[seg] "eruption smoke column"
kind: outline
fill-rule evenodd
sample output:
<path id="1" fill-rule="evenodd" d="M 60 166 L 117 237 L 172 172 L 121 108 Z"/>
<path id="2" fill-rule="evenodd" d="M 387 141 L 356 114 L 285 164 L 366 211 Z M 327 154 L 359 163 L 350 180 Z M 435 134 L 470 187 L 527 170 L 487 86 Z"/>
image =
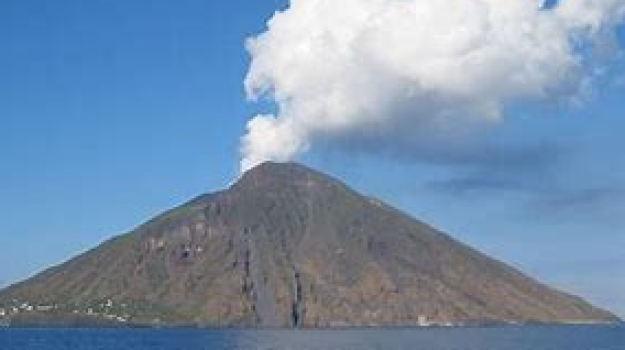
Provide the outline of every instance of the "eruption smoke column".
<path id="1" fill-rule="evenodd" d="M 625 0 L 563 0 L 547 8 L 544 1 L 532 0 L 291 0 L 287 10 L 275 14 L 269 22 L 267 31 L 248 41 L 247 46 L 252 58 L 245 85 L 249 99 L 269 98 L 276 103 L 277 114 L 257 115 L 248 124 L 241 146 L 242 172 L 266 160 L 285 161 L 308 149 L 315 140 L 375 140 L 380 146 L 398 149 L 417 147 L 433 135 L 452 138 L 459 129 L 495 123 L 502 119 L 505 106 L 510 103 L 521 103 L 576 95 L 583 83 L 591 78 L 594 66 L 593 47 L 613 35 L 616 26 L 622 22 L 625 14 Z"/>

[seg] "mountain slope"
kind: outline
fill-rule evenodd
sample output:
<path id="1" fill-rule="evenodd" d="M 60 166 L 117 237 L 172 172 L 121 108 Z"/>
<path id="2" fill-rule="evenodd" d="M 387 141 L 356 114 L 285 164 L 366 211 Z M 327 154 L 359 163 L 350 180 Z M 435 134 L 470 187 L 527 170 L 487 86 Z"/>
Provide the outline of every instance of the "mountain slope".
<path id="1" fill-rule="evenodd" d="M 491 259 L 395 209 L 376 200 L 359 195 L 336 180 L 300 165 L 266 163 L 251 170 L 228 190 L 199 197 L 146 223 L 129 233 L 113 239 L 78 257 L 0 292 L 0 306 L 14 323 L 83 323 L 89 321 L 154 325 L 184 325 L 238 327 L 290 327 L 383 326 L 427 324 L 468 324 L 490 322 L 607 322 L 617 320 L 613 315 L 590 305 L 579 298 L 562 293 L 543 285 L 502 263 Z"/>

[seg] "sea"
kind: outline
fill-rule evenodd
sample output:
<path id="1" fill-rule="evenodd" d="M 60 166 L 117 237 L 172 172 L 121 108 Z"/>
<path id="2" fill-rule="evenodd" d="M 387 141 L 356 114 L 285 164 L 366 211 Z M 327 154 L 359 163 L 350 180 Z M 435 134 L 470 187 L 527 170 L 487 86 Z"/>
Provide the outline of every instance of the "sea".
<path id="1" fill-rule="evenodd" d="M 527 326 L 523 327 L 457 328 L 393 329 L 313 330 L 203 330 L 103 329 L 0 329 L 0 350 L 100 350 L 121 349 L 144 350 L 220 350 L 224 349 L 245 350 L 375 350 L 407 349 L 416 350 L 625 350 L 625 326 Z"/>

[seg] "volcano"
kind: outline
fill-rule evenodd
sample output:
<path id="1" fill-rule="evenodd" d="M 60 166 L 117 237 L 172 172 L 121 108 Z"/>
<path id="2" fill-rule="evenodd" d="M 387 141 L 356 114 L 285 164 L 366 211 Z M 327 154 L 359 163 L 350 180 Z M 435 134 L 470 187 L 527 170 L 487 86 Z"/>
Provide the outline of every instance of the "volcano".
<path id="1" fill-rule="evenodd" d="M 13 325 L 119 325 L 265 328 L 368 327 L 518 323 L 601 323 L 619 321 L 615 316 L 580 299 L 546 286 L 503 263 L 488 257 L 443 233 L 376 199 L 359 194 L 334 178 L 295 163 L 264 163 L 250 170 L 228 189 L 198 197 L 147 222 L 128 233 L 118 236 L 79 256 L 0 292 L 0 316 Z"/>

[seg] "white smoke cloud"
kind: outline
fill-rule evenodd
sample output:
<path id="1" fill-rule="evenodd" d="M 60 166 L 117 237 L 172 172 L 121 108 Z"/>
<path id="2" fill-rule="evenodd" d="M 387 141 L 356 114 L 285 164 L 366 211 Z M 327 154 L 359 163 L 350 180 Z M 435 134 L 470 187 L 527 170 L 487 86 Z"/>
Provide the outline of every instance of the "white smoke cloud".
<path id="1" fill-rule="evenodd" d="M 253 100 L 268 98 L 276 103 L 277 113 L 256 116 L 249 123 L 241 146 L 243 171 L 267 160 L 285 161 L 307 150 L 316 140 L 356 140 L 376 139 L 381 146 L 416 147 L 432 137 L 443 143 L 469 126 L 496 123 L 502 119 L 507 104 L 574 95 L 593 72 L 593 47 L 609 35 L 625 15 L 625 0 L 561 0 L 559 4 L 547 7 L 545 1 L 531 0 L 292 0 L 285 11 L 276 13 L 268 23 L 268 31 L 248 40 L 247 46 L 252 58 L 245 84 L 248 97 Z"/>

